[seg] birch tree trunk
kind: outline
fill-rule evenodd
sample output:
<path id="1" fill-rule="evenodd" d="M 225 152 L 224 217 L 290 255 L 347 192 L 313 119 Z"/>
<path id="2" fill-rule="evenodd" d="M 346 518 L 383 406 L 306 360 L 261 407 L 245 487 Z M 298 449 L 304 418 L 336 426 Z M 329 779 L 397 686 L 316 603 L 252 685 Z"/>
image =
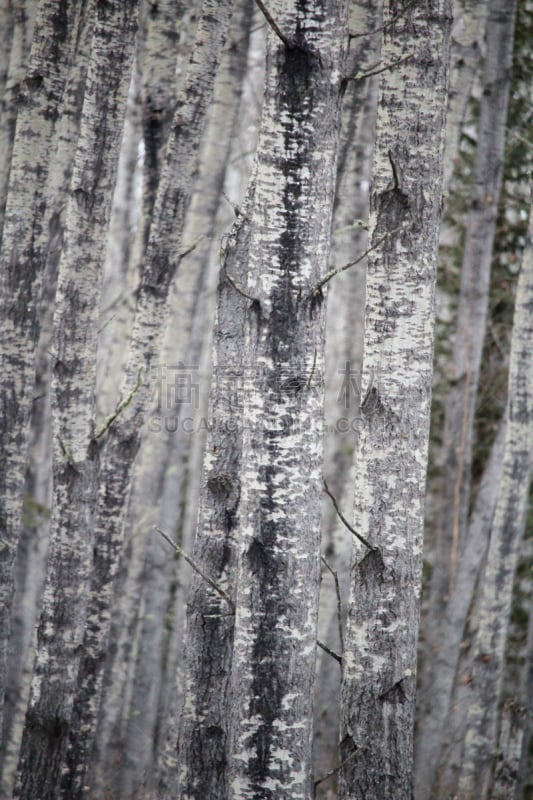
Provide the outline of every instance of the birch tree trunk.
<path id="1" fill-rule="evenodd" d="M 446 402 L 444 430 L 444 479 L 440 494 L 440 511 L 437 523 L 438 536 L 434 567 L 430 584 L 427 651 L 429 660 L 439 638 L 439 623 L 454 583 L 459 555 L 464 545 L 470 500 L 473 427 L 482 350 L 486 323 L 491 263 L 498 201 L 500 193 L 513 42 L 515 0 L 489 0 L 486 55 L 481 112 L 471 203 L 467 219 L 456 334 L 453 354 L 454 380 Z"/>
<path id="2" fill-rule="evenodd" d="M 62 785 L 62 776 L 71 723 L 77 668 L 85 623 L 86 595 L 92 558 L 92 535 L 97 486 L 98 452 L 94 427 L 95 412 L 94 403 L 95 367 L 98 307 L 105 239 L 111 204 L 133 49 L 136 3 L 115 2 L 97 6 L 91 61 L 85 89 L 83 115 L 68 204 L 64 246 L 60 267 L 54 324 L 54 380 L 53 384 L 54 468 L 54 498 L 48 571 L 39 630 L 35 670 L 22 744 L 16 797 L 41 798 L 72 797 L 69 787 Z"/>
<path id="3" fill-rule="evenodd" d="M 356 454 L 355 528 L 372 547 L 358 546 L 354 553 L 343 668 L 341 707 L 341 762 L 339 798 L 411 800 L 412 794 L 412 756 L 417 642 L 422 559 L 423 517 L 431 393 L 434 326 L 434 303 L 447 80 L 448 42 L 451 19 L 449 3 L 438 1 L 406 7 L 403 14 L 394 21 L 396 4 L 385 3 L 385 27 L 382 62 L 397 65 L 381 75 L 371 208 L 370 237 L 374 250 L 368 257 L 361 426 Z"/>
<path id="4" fill-rule="evenodd" d="M 262 125 L 256 161 L 257 171 L 254 202 L 250 212 L 251 230 L 248 280 L 244 291 L 249 298 L 245 330 L 245 357 L 248 369 L 244 398 L 239 547 L 235 627 L 231 673 L 231 724 L 229 748 L 228 789 L 230 798 L 309 798 L 311 789 L 311 735 L 318 599 L 321 504 L 324 320 L 325 305 L 320 284 L 328 269 L 330 229 L 335 182 L 340 103 L 347 36 L 347 10 L 344 3 L 271 3 L 268 9 L 275 21 L 275 32 L 270 31 Z"/>
<path id="5" fill-rule="evenodd" d="M 533 224 L 530 224 L 527 247 L 518 281 L 510 360 L 506 437 L 502 474 L 490 536 L 490 542 L 486 566 L 479 587 L 480 598 L 476 616 L 471 622 L 475 632 L 468 658 L 470 666 L 468 681 L 462 693 L 467 709 L 465 731 L 460 743 L 461 754 L 458 762 L 446 763 L 438 790 L 443 794 L 452 788 L 459 800 L 483 800 L 489 798 L 496 746 L 500 696 L 504 670 L 504 658 L 511 605 L 514 578 L 525 521 L 531 474 L 533 443 L 533 352 L 531 348 L 533 329 L 531 310 L 533 299 Z"/>
<path id="6" fill-rule="evenodd" d="M 199 145 L 213 91 L 214 79 L 231 14 L 232 4 L 206 0 L 203 6 L 186 78 L 173 119 L 146 249 L 142 256 L 141 276 L 137 292 L 137 304 L 121 401 L 113 414 L 107 418 L 97 435 L 101 441 L 99 494 L 95 522 L 95 542 L 85 634 L 77 681 L 77 689 L 73 712 L 73 724 L 63 784 L 71 800 L 81 796 L 91 762 L 101 697 L 105 659 L 110 628 L 114 585 L 123 544 L 123 528 L 130 488 L 133 467 L 140 443 L 144 417 L 150 402 L 151 381 L 160 351 L 161 337 L 166 319 L 169 287 L 180 260 L 181 237 L 192 188 L 192 179 L 197 167 Z M 83 736 L 74 734 L 74 730 L 83 732 Z"/>
<path id="7" fill-rule="evenodd" d="M 70 44 L 68 33 L 78 12 L 76 3 L 68 15 L 63 5 L 59 15 L 55 4 L 42 1 L 40 6 L 34 39 L 27 72 L 19 87 L 20 95 L 16 132 L 10 165 L 9 182 L 0 254 L 0 313 L 4 330 L 1 345 L 1 356 L 4 369 L 11 379 L 3 384 L 0 396 L 0 448 L 2 455 L 0 470 L 0 534 L 1 538 L 0 583 L 0 718 L 3 710 L 7 641 L 9 637 L 13 582 L 13 568 L 22 517 L 29 426 L 34 385 L 36 349 L 39 326 L 39 300 L 42 274 L 47 254 L 49 212 L 45 193 L 53 150 L 51 146 L 63 92 Z"/>

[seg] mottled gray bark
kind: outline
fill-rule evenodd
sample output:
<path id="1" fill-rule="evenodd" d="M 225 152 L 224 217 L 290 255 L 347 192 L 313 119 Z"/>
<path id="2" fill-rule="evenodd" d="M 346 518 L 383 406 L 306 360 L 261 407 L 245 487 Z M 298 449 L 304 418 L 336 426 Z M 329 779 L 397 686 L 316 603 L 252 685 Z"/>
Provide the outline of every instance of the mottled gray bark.
<path id="1" fill-rule="evenodd" d="M 75 729 L 83 735 L 72 734 L 67 761 L 68 772 L 62 783 L 69 788 L 71 799 L 77 798 L 87 780 L 99 711 L 105 659 L 109 636 L 114 585 L 122 551 L 124 522 L 134 463 L 139 447 L 145 414 L 149 408 L 151 385 L 160 351 L 161 337 L 167 315 L 166 309 L 170 284 L 179 262 L 184 221 L 190 198 L 193 177 L 197 167 L 199 145 L 213 91 L 214 79 L 231 13 L 231 4 L 205 0 L 185 80 L 173 119 L 160 179 L 146 251 L 142 255 L 136 310 L 122 391 L 121 401 L 96 434 L 101 443 L 100 462 L 100 488 L 94 526 L 95 541 L 83 652 L 79 667 L 73 717 Z"/>
<path id="2" fill-rule="evenodd" d="M 71 717 L 83 633 L 92 553 L 92 535 L 97 485 L 98 451 L 94 427 L 94 389 L 98 307 L 106 231 L 109 218 L 129 78 L 135 26 L 135 3 L 117 2 L 96 6 L 90 68 L 86 82 L 80 135 L 71 182 L 56 300 L 53 349 L 54 355 L 52 398 L 54 447 L 54 503 L 52 511 L 49 563 L 40 622 L 34 675 L 22 742 L 16 798 L 74 798 L 68 773 L 64 772 L 67 743 L 72 732 Z"/>
<path id="3" fill-rule="evenodd" d="M 382 62 L 397 66 L 382 73 L 371 197 L 370 238 L 375 249 L 368 257 L 361 423 L 356 453 L 355 528 L 375 549 L 357 545 L 352 561 L 351 594 L 345 644 L 341 706 L 341 762 L 339 798 L 411 800 L 412 794 L 412 755 L 417 641 L 421 581 L 424 503 L 433 362 L 434 301 L 440 209 L 444 126 L 447 95 L 447 73 L 450 3 L 434 2 L 412 4 L 391 24 L 398 5 L 386 2 Z"/>
<path id="4" fill-rule="evenodd" d="M 324 471 L 329 488 L 349 519 L 353 502 L 354 454 L 357 435 L 363 341 L 366 259 L 336 276 L 329 286 L 327 312 L 326 345 Z M 338 268 L 354 260 L 366 250 L 369 194 L 377 108 L 377 92 L 379 79 L 378 75 L 364 79 L 349 81 L 344 95 L 332 232 L 331 255 L 332 266 Z M 317 653 L 317 675 L 315 687 L 315 712 L 313 752 L 314 776 L 318 780 L 338 765 L 338 733 L 341 672 L 328 653 L 320 649 Z M 349 28 L 353 36 L 350 43 L 347 70 L 348 75 L 371 72 L 380 59 L 382 3 L 363 1 L 350 4 Z M 322 551 L 338 573 L 344 609 L 349 583 L 349 570 L 352 536 L 340 520 L 330 499 L 325 495 L 323 502 Z M 342 652 L 339 636 L 339 624 L 335 583 L 328 569 L 322 565 L 318 638 L 335 652 Z M 336 774 L 316 788 L 317 800 L 336 790 Z"/>
<path id="5" fill-rule="evenodd" d="M 473 427 L 482 350 L 486 323 L 491 262 L 498 202 L 500 193 L 513 42 L 514 18 L 516 3 L 512 0 L 489 0 L 486 56 L 473 186 L 466 228 L 456 333 L 453 354 L 453 382 L 446 401 L 444 429 L 443 479 L 440 491 L 440 511 L 438 516 L 435 561 L 429 590 L 428 635 L 427 648 L 430 656 L 439 638 L 439 623 L 453 587 L 459 558 L 464 545 L 470 500 Z"/>
<path id="6" fill-rule="evenodd" d="M 12 152 L 0 257 L 0 313 L 2 321 L 1 357 L 8 380 L 3 383 L 0 395 L 0 448 L 2 455 L 0 470 L 0 530 L 2 556 L 0 560 L 0 697 L 4 697 L 4 676 L 13 586 L 13 568 L 22 517 L 29 425 L 34 387 L 36 348 L 39 326 L 39 299 L 42 275 L 50 241 L 48 227 L 52 215 L 46 190 L 53 151 L 52 144 L 65 84 L 67 62 L 72 41 L 69 36 L 78 12 L 76 4 L 67 12 L 65 3 L 41 2 L 27 72 L 18 87 L 17 127 Z"/>
<path id="7" fill-rule="evenodd" d="M 484 471 L 469 524 L 467 540 L 457 570 L 456 578 L 440 628 L 440 637 L 437 650 L 428 655 L 429 663 L 423 664 L 429 673 L 428 684 L 419 689 L 417 696 L 417 723 L 415 759 L 415 795 L 418 800 L 430 800 L 433 796 L 433 784 L 442 753 L 449 747 L 450 724 L 454 729 L 453 716 L 462 715 L 463 709 L 454 704 L 452 711 L 453 689 L 461 654 L 461 649 L 477 583 L 482 572 L 488 547 L 498 488 L 501 478 L 505 439 L 505 424 L 501 423 Z"/>
<path id="8" fill-rule="evenodd" d="M 477 588 L 478 596 L 477 607 L 470 621 L 472 640 L 467 656 L 469 668 L 468 679 L 461 688 L 461 701 L 467 712 L 458 747 L 453 748 L 457 758 L 445 760 L 438 785 L 441 794 L 452 790 L 460 800 L 484 800 L 489 797 L 497 739 L 500 697 L 504 671 L 504 660 L 515 573 L 518 558 L 520 541 L 524 531 L 531 474 L 533 443 L 533 352 L 531 345 L 533 330 L 531 311 L 533 300 L 533 221 L 528 232 L 528 241 L 518 281 L 510 357 L 506 437 L 501 479 L 490 534 L 490 541 L 485 569 Z"/>
<path id="9" fill-rule="evenodd" d="M 311 739 L 318 597 L 321 502 L 324 322 L 325 303 L 318 282 L 327 273 L 345 48 L 347 43 L 347 10 L 342 2 L 268 5 L 279 32 L 270 31 L 263 115 L 257 157 L 257 174 L 254 205 L 250 213 L 251 234 L 248 279 L 242 288 L 249 298 L 245 331 L 245 356 L 249 369 L 244 396 L 238 573 L 231 684 L 231 725 L 229 747 L 228 789 L 230 798 L 309 798 L 311 791 Z"/>

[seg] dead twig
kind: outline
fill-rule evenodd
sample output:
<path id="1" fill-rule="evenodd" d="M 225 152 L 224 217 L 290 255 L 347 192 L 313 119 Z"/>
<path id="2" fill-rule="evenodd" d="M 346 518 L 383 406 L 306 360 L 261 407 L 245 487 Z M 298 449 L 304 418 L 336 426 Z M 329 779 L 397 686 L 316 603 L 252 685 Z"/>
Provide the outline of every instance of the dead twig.
<path id="1" fill-rule="evenodd" d="M 347 529 L 363 544 L 370 550 L 374 552 L 379 552 L 378 548 L 372 545 L 350 525 L 340 510 L 336 500 L 334 496 L 331 492 L 325 479 L 323 481 L 325 491 L 330 498 L 337 514 Z"/>

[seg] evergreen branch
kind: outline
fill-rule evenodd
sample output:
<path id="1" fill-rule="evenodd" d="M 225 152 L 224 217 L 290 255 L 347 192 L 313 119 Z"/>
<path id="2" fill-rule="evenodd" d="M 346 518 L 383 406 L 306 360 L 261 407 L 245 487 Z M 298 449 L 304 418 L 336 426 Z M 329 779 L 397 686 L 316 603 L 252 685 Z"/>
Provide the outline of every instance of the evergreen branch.
<path id="1" fill-rule="evenodd" d="M 335 586 L 337 606 L 337 617 L 341 652 L 344 653 L 344 642 L 342 624 L 342 608 L 340 588 L 337 571 L 333 569 L 325 557 L 321 555 L 321 560 L 333 577 Z"/>
<path id="2" fill-rule="evenodd" d="M 127 398 L 118 404 L 114 412 L 106 420 L 101 430 L 97 433 L 96 438 L 98 439 L 102 437 L 122 412 L 131 402 L 134 396 L 142 385 L 142 377 L 143 367 L 140 367 L 136 384 Z"/>
<path id="3" fill-rule="evenodd" d="M 342 666 L 342 657 L 340 656 L 319 640 L 317 638 L 317 645 L 325 652 L 337 661 Z"/>
<path id="4" fill-rule="evenodd" d="M 158 527 L 154 525 L 154 529 L 172 546 L 176 553 L 186 561 L 191 567 L 216 593 L 223 598 L 230 607 L 233 613 L 235 612 L 235 606 L 233 601 L 229 595 L 216 583 L 203 572 L 189 555 L 162 530 Z"/>
<path id="5" fill-rule="evenodd" d="M 288 49 L 292 49 L 293 45 L 292 43 L 282 32 L 272 16 L 262 1 L 263 0 L 255 0 L 256 3 L 266 20 L 278 37 Z"/>
<path id="6" fill-rule="evenodd" d="M 331 492 L 325 479 L 323 481 L 325 491 L 330 498 L 337 514 L 343 523 L 350 532 L 363 544 L 370 550 L 374 552 L 379 552 L 378 548 L 372 545 L 350 525 L 340 510 L 336 500 L 334 496 Z"/>

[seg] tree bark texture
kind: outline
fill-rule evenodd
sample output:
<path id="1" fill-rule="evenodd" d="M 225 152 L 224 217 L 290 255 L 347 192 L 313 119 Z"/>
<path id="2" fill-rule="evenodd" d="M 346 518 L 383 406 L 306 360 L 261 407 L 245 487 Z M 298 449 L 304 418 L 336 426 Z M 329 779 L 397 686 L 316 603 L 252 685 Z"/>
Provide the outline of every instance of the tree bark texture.
<path id="1" fill-rule="evenodd" d="M 48 572 L 39 627 L 35 669 L 21 750 L 20 775 L 16 796 L 23 798 L 74 797 L 64 771 L 67 744 L 71 730 L 71 719 L 85 618 L 92 553 L 92 534 L 97 489 L 98 447 L 96 442 L 94 396 L 98 307 L 106 231 L 110 213 L 133 48 L 136 3 L 116 2 L 97 6 L 91 60 L 85 90 L 81 129 L 70 189 L 63 252 L 60 265 L 54 323 L 54 357 L 52 397 L 54 448 L 54 492 Z"/>
<path id="2" fill-rule="evenodd" d="M 355 528 L 371 546 L 357 545 L 352 562 L 351 589 L 345 645 L 341 702 L 341 762 L 339 798 L 411 800 L 412 794 L 412 755 L 417 641 L 421 580 L 424 500 L 431 396 L 434 325 L 434 306 L 446 94 L 450 6 L 447 1 L 411 4 L 397 17 L 398 3 L 385 3 L 382 63 L 397 65 L 381 75 L 370 221 L 371 252 L 368 257 L 361 422 L 356 453 Z"/>
<path id="3" fill-rule="evenodd" d="M 515 573 L 519 554 L 519 546 L 524 530 L 531 474 L 533 443 L 533 351 L 531 347 L 533 332 L 532 314 L 533 302 L 533 224 L 529 224 L 528 241 L 518 281 L 510 360 L 506 436 L 501 479 L 490 534 L 490 542 L 485 569 L 478 586 L 479 600 L 476 614 L 470 623 L 475 632 L 468 658 L 470 664 L 469 679 L 463 689 L 462 699 L 468 710 L 459 763 L 448 764 L 438 788 L 442 792 L 447 792 L 450 780 L 459 800 L 483 800 L 490 797 L 492 773 L 495 765 L 493 755 L 497 747 L 497 729 L 499 717 L 499 699 L 503 682 L 505 652 Z"/>
<path id="4" fill-rule="evenodd" d="M 245 359 L 248 371 L 244 394 L 242 462 L 239 515 L 241 521 L 235 601 L 236 609 L 231 681 L 231 722 L 229 760 L 229 798 L 309 798 L 311 791 L 311 732 L 319 579 L 321 501 L 324 322 L 325 303 L 319 283 L 328 271 L 330 229 L 334 194 L 344 58 L 347 41 L 347 10 L 343 2 L 302 3 L 268 4 L 277 31 L 270 31 L 263 113 L 257 157 L 255 196 L 252 209 L 248 280 L 243 289 L 248 298 L 245 332 Z"/>
<path id="5" fill-rule="evenodd" d="M 430 585 L 428 624 L 428 651 L 430 656 L 439 638 L 439 623 L 454 583 L 458 561 L 464 544 L 469 512 L 474 418 L 483 343 L 486 325 L 492 254 L 502 175 L 503 153 L 507 113 L 516 1 L 512 0 L 490 0 L 488 12 L 486 57 L 476 158 L 470 207 L 467 218 L 456 334 L 453 354 L 454 380 L 446 402 L 444 430 L 445 463 L 443 484 L 440 494 L 441 511 L 438 518 L 435 562 Z"/>

